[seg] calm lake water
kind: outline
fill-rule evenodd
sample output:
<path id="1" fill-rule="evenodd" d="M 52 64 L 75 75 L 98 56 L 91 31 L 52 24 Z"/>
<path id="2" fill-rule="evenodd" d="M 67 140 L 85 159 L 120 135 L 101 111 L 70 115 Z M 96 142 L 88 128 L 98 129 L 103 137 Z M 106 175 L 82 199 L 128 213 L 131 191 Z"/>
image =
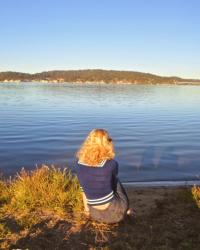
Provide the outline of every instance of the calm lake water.
<path id="1" fill-rule="evenodd" d="M 40 164 L 55 164 L 61 167 L 69 166 L 73 169 L 74 155 L 90 130 L 94 128 L 104 128 L 108 130 L 115 144 L 116 158 L 119 163 L 119 175 L 123 181 L 135 181 L 194 180 L 199 178 L 200 174 L 200 86 L 141 85 L 86 84 L 82 85 L 74 84 L 6 83 L 0 83 L 0 171 L 8 175 L 17 172 L 23 167 L 31 169 Z"/>

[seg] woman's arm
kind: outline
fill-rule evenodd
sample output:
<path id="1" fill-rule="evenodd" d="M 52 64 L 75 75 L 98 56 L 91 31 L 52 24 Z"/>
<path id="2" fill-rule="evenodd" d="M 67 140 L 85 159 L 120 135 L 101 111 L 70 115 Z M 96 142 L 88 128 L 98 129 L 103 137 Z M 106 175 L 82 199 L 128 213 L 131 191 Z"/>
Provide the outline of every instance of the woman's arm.
<path id="1" fill-rule="evenodd" d="M 115 193 L 117 190 L 118 175 L 118 163 L 116 160 L 115 163 L 113 167 L 112 174 L 112 186 Z"/>
<path id="2" fill-rule="evenodd" d="M 84 205 L 84 209 L 86 214 L 89 214 L 89 206 L 88 208 L 86 197 L 84 192 L 82 192 L 82 196 Z"/>

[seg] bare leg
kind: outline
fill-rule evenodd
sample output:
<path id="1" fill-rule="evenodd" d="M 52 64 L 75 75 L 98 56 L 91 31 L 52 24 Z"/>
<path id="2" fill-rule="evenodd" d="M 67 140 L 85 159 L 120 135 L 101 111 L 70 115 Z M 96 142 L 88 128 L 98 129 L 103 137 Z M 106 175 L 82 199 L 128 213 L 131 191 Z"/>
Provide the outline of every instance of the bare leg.
<path id="1" fill-rule="evenodd" d="M 129 208 L 129 199 L 125 190 L 121 182 L 118 180 L 117 185 L 117 192 L 121 198 L 122 196 L 124 200 L 125 199 L 128 205 Z"/>
<path id="2" fill-rule="evenodd" d="M 123 202 L 124 206 L 126 206 L 126 210 L 130 209 L 129 208 L 129 200 L 125 190 L 121 182 L 118 180 L 117 184 L 117 188 L 116 192 L 121 201 Z"/>
<path id="3" fill-rule="evenodd" d="M 129 206 L 129 199 L 125 190 L 121 182 L 118 180 L 117 187 L 117 192 L 121 199 L 122 198 L 124 200 L 126 200 L 128 206 L 127 211 L 127 215 L 131 216 L 135 216 L 135 211 L 131 208 Z"/>

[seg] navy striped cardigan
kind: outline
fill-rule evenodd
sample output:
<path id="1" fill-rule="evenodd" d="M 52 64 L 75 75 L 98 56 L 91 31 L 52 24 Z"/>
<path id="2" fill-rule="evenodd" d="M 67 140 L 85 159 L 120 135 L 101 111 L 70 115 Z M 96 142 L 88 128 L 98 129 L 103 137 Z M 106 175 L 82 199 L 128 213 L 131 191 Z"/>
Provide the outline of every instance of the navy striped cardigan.
<path id="1" fill-rule="evenodd" d="M 92 205 L 92 206 L 105 204 L 111 201 L 114 197 L 116 191 L 117 179 L 118 169 L 118 165 L 117 161 L 113 160 L 105 160 L 93 168 L 79 161 L 76 162 L 76 171 L 78 179 L 79 180 L 82 191 L 86 194 L 87 204 Z"/>

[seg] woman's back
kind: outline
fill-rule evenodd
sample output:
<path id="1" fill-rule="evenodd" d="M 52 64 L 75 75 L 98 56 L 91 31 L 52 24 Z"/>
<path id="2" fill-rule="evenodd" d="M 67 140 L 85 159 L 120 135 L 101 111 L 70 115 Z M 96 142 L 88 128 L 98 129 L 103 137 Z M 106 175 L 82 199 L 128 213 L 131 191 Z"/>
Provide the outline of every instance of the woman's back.
<path id="1" fill-rule="evenodd" d="M 99 205 L 104 204 L 111 201 L 114 197 L 114 194 L 116 190 L 117 177 L 118 169 L 118 164 L 115 160 L 111 159 L 113 160 L 105 160 L 101 163 L 97 165 L 94 167 L 89 166 L 79 161 L 77 162 L 76 169 L 78 177 L 82 190 L 86 195 L 87 199 L 87 203 L 91 205 Z"/>

